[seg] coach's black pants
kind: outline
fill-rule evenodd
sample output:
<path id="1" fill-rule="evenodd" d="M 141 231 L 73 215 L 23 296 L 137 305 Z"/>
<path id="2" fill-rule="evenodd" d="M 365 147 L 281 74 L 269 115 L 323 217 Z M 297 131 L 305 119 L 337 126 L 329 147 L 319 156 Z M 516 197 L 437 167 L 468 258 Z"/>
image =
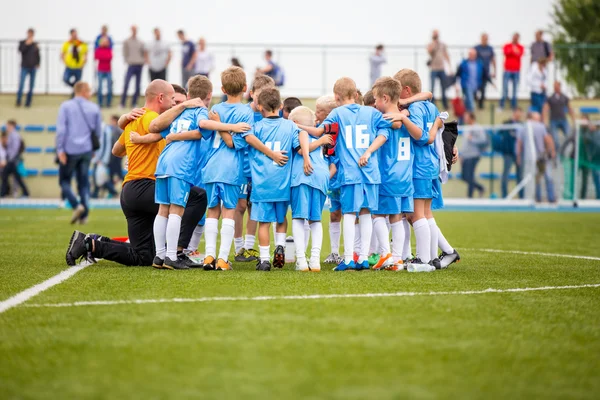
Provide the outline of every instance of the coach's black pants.
<path id="1" fill-rule="evenodd" d="M 129 239 L 130 243 L 110 242 L 95 241 L 95 250 L 92 255 L 97 258 L 101 258 L 129 266 L 151 266 L 155 252 L 153 229 L 154 220 L 158 212 L 158 206 L 155 202 L 155 181 L 147 179 L 126 182 L 122 190 L 120 200 L 122 209 L 127 221 Z M 206 211 L 207 203 L 206 192 L 200 188 L 193 186 L 183 215 L 179 241 L 179 245 L 185 248 L 189 243 L 194 229 Z"/>

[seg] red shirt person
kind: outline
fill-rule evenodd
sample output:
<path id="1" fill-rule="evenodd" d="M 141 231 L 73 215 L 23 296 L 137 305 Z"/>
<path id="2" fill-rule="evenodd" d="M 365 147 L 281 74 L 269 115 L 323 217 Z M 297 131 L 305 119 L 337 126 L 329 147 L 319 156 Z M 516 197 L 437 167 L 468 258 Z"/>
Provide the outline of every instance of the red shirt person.
<path id="1" fill-rule="evenodd" d="M 111 105 L 112 97 L 112 74 L 111 65 L 113 54 L 108 38 L 104 37 L 100 39 L 99 47 L 95 51 L 95 60 L 97 60 L 98 84 L 98 89 L 97 93 L 98 97 L 98 103 L 100 107 L 106 106 L 108 109 Z M 106 96 L 103 89 L 103 88 L 104 81 L 106 84 Z"/>
<path id="2" fill-rule="evenodd" d="M 524 47 L 519 42 L 520 35 L 516 33 L 512 36 L 512 41 L 503 47 L 503 52 L 505 57 L 504 64 L 503 89 L 503 95 L 499 106 L 504 109 L 505 102 L 508 98 L 508 91 L 509 81 L 512 81 L 512 89 L 511 108 L 514 109 L 517 107 L 517 91 L 519 80 L 521 65 L 521 59 L 524 53 Z"/>

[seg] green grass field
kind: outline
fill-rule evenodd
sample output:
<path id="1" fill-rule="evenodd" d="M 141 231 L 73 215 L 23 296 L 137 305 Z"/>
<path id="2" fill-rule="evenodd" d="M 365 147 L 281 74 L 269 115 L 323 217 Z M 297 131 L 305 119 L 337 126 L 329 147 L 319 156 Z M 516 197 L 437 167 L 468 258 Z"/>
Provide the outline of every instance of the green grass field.
<path id="1" fill-rule="evenodd" d="M 102 261 L 0 315 L 0 398 L 5 399 L 188 399 L 267 399 L 542 398 L 597 398 L 600 391 L 600 287 L 580 287 L 600 283 L 600 260 L 513 252 L 518 251 L 599 257 L 600 215 L 580 213 L 536 213 L 443 212 L 436 217 L 446 236 L 460 252 L 463 260 L 446 270 L 419 274 L 399 272 L 298 273 L 289 265 L 285 270 L 259 274 L 252 265 L 235 264 L 233 272 L 168 271 L 142 267 L 125 267 Z M 67 210 L 0 210 L 0 302 L 67 269 L 63 256 L 72 231 Z M 120 210 L 94 210 L 85 230 L 120 237 L 126 230 Z M 293 295 L 374 294 L 416 292 L 410 295 L 358 297 L 280 298 Z M 577 287 L 534 291 L 471 293 L 488 289 L 559 287 L 568 285 Z M 120 304 L 73 305 L 82 301 L 124 301 Z M 166 302 L 132 304 L 131 300 L 159 300 Z M 329 248 L 326 224 L 323 258 Z M 266 300 L 248 299 L 259 296 L 274 296 Z M 174 298 L 204 301 L 173 302 Z M 488 252 L 483 249 L 499 249 L 507 252 Z M 66 303 L 64 307 L 48 307 L 56 303 Z"/>

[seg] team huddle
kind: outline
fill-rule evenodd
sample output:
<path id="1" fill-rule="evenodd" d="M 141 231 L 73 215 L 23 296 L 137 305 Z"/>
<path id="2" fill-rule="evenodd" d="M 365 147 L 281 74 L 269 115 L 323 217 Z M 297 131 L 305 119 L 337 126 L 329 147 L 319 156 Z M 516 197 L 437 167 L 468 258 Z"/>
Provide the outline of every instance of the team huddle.
<path id="1" fill-rule="evenodd" d="M 441 184 L 448 164 L 442 134 L 447 113 L 440 114 L 431 100 L 431 93 L 421 93 L 421 80 L 415 71 L 403 69 L 393 77 L 380 77 L 363 99 L 352 78 L 341 78 L 335 83 L 332 95 L 317 99 L 316 112 L 293 101 L 283 103 L 272 78 L 260 74 L 254 79 L 250 92 L 253 101 L 248 105 L 241 102 L 247 88 L 245 72 L 240 67 L 230 67 L 221 74 L 222 89 L 228 99 L 208 110 L 213 90 L 210 80 L 200 74 L 188 80 L 187 99 L 181 106 L 152 116 L 145 132 L 136 132 L 137 122 L 132 120 L 123 133 L 129 146 L 160 145 L 155 175 L 155 203 L 159 204 L 153 227 L 155 253 L 152 264 L 155 268 L 170 269 L 202 268 L 206 270 L 231 270 L 230 253 L 233 242 L 236 262 L 257 261 L 257 271 L 284 267 L 288 211 L 290 207 L 297 271 L 321 271 L 322 217 L 326 201 L 330 201 L 330 234 L 331 252 L 324 262 L 335 265 L 334 271 L 359 270 L 431 270 L 443 268 L 461 259 L 437 227 L 432 211 L 443 207 Z M 199 221 L 186 245 L 181 243 L 182 219 L 188 200 L 198 187 L 205 191 L 207 212 Z M 411 224 L 416 236 L 416 257 L 411 256 L 410 233 Z M 198 246 L 203 233 L 205 237 L 204 258 L 199 258 Z M 274 251 L 271 255 L 270 236 L 272 224 L 274 228 Z M 340 233 L 343 237 L 344 251 L 340 256 Z M 244 233 L 243 217 L 247 211 L 248 215 Z M 308 257 L 306 253 L 309 240 L 312 246 Z M 254 249 L 258 229 L 258 250 Z"/>

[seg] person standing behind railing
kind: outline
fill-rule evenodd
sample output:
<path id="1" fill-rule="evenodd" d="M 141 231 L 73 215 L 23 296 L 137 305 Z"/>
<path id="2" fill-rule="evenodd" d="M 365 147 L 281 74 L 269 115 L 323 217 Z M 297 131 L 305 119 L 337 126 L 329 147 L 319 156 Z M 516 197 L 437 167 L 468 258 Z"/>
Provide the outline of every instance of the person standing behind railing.
<path id="1" fill-rule="evenodd" d="M 371 87 L 374 85 L 376 80 L 381 76 L 382 65 L 386 63 L 387 59 L 384 52 L 384 47 L 381 43 L 375 47 L 375 53 L 371 55 L 369 59 L 370 63 L 370 79 Z"/>
<path id="2" fill-rule="evenodd" d="M 95 44 L 95 49 L 96 49 L 101 46 L 101 40 L 103 39 L 107 39 L 109 43 L 108 47 L 111 49 L 113 48 L 113 42 L 112 38 L 108 34 L 108 27 L 104 24 L 101 28 L 101 33 L 96 37 Z"/>
<path id="3" fill-rule="evenodd" d="M 70 39 L 63 44 L 61 56 L 66 68 L 63 77 L 63 81 L 69 86 L 74 87 L 76 83 L 80 81 L 82 77 L 82 72 L 87 60 L 87 44 L 79 39 L 76 29 L 70 29 Z"/>
<path id="4" fill-rule="evenodd" d="M 36 73 L 40 63 L 40 54 L 37 42 L 34 42 L 34 31 L 31 27 L 27 32 L 27 38 L 19 42 L 19 51 L 21 54 L 21 68 L 19 85 L 16 102 L 16 106 L 20 108 L 22 101 L 22 96 L 26 79 L 29 75 L 29 90 L 27 94 L 25 106 L 30 108 L 31 104 Z"/>
<path id="5" fill-rule="evenodd" d="M 488 44 L 488 34 L 484 32 L 481 36 L 481 43 L 474 47 L 477 53 L 477 58 L 482 62 L 483 68 L 483 72 L 482 83 L 480 88 L 479 109 L 483 109 L 485 100 L 485 95 L 486 87 L 488 82 L 493 83 L 492 79 L 494 79 L 496 75 L 496 61 L 493 47 Z M 491 67 L 493 67 L 493 72 L 491 68 Z"/>
<path id="6" fill-rule="evenodd" d="M 508 99 L 508 89 L 509 81 L 512 81 L 512 89 L 511 108 L 514 109 L 517 107 L 517 90 L 519 81 L 521 64 L 521 59 L 524 53 L 524 48 L 519 42 L 520 34 L 514 33 L 511 43 L 506 44 L 503 48 L 503 52 L 505 56 L 503 83 L 503 94 L 500 103 L 500 108 L 504 109 L 505 103 Z"/>
<path id="7" fill-rule="evenodd" d="M 531 111 L 534 111 L 538 113 L 542 113 L 542 109 L 546 101 L 546 93 L 548 72 L 546 67 L 547 59 L 541 57 L 538 61 L 533 63 L 530 68 L 529 75 L 529 84 L 531 92 Z"/>
<path id="8" fill-rule="evenodd" d="M 485 132 L 480 126 L 476 125 L 476 121 L 475 114 L 471 112 L 465 112 L 465 123 L 468 129 L 464 131 L 462 147 L 460 151 L 462 166 L 461 165 L 462 180 L 468 184 L 468 188 L 467 192 L 468 198 L 472 198 L 474 190 L 477 190 L 482 198 L 485 188 L 476 181 L 476 168 L 482 153 L 485 149 L 488 143 L 487 136 Z"/>
<path id="9" fill-rule="evenodd" d="M 517 181 L 517 183 L 520 183 L 522 179 L 522 172 L 521 165 L 516 162 L 516 142 L 519 135 L 518 131 L 525 129 L 521 126 L 514 129 L 499 130 L 494 136 L 495 138 L 493 147 L 495 152 L 501 153 L 503 157 L 503 169 L 501 181 L 501 187 L 502 199 L 508 196 L 508 184 L 510 172 L 513 164 L 515 164 Z M 511 119 L 504 121 L 504 124 L 522 124 L 522 110 L 518 106 L 513 112 Z M 523 199 L 524 195 L 524 191 L 520 190 L 518 194 L 519 198 Z"/>
<path id="10" fill-rule="evenodd" d="M 457 70 L 455 79 L 460 81 L 461 88 L 464 96 L 466 110 L 474 113 L 475 105 L 475 95 L 483 83 L 484 68 L 482 61 L 478 59 L 476 50 L 472 48 L 468 53 L 468 58 L 462 61 Z"/>
<path id="11" fill-rule="evenodd" d="M 149 67 L 150 82 L 156 79 L 166 80 L 167 71 L 167 67 L 171 59 L 171 51 L 167 43 L 161 40 L 161 33 L 159 28 L 155 28 L 153 32 L 155 37 L 155 41 L 151 42 L 146 50 L 145 56 L 146 58 L 146 62 Z"/>
<path id="12" fill-rule="evenodd" d="M 132 25 L 131 29 L 132 35 L 123 44 L 123 54 L 126 64 L 128 65 L 124 84 L 124 88 L 121 99 L 121 107 L 124 108 L 125 106 L 129 84 L 132 77 L 135 77 L 135 89 L 131 103 L 132 108 L 136 108 L 137 101 L 140 94 L 140 86 L 142 70 L 145 62 L 144 51 L 144 43 L 137 38 L 137 27 Z"/>
<path id="13" fill-rule="evenodd" d="M 569 136 L 570 132 L 571 132 L 567 118 L 567 111 L 573 124 L 575 124 L 575 114 L 572 107 L 570 105 L 569 99 L 561 90 L 561 83 L 558 81 L 554 81 L 554 93 L 546 99 L 546 101 L 543 107 L 543 121 L 549 121 L 550 131 L 551 134 L 555 143 L 556 152 L 560 146 L 560 140 L 558 130 L 560 129 L 565 137 Z"/>
<path id="14" fill-rule="evenodd" d="M 427 64 L 430 68 L 431 72 L 431 92 L 434 93 L 435 84 L 435 80 L 439 78 L 441 89 L 443 108 L 448 110 L 448 104 L 445 92 L 448 85 L 445 69 L 445 62 L 450 63 L 450 59 L 448 53 L 446 44 L 439 40 L 439 34 L 438 30 L 434 30 L 432 34 L 432 42 L 427 46 L 427 50 L 430 56 L 430 58 Z"/>
<path id="15" fill-rule="evenodd" d="M 98 84 L 98 89 L 97 93 L 98 105 L 102 108 L 104 104 L 109 109 L 111 107 L 112 97 L 112 80 L 111 63 L 113 54 L 109 39 L 105 37 L 100 39 L 99 47 L 95 51 L 95 58 L 98 62 L 97 66 Z M 106 102 L 104 103 L 103 84 L 106 81 Z"/>
<path id="16" fill-rule="evenodd" d="M 177 34 L 182 44 L 182 87 L 186 88 L 189 78 L 194 75 L 194 71 L 195 63 L 193 59 L 195 52 L 195 46 L 193 42 L 185 37 L 185 34 L 183 30 L 178 30 Z"/>
<path id="17" fill-rule="evenodd" d="M 13 175 L 17 184 L 22 188 L 22 197 L 28 197 L 29 193 L 27 187 L 23 181 L 18 166 L 24 147 L 22 139 L 16 128 L 18 124 L 13 120 L 9 120 L 6 125 L 6 131 L 2 133 L 6 148 L 4 158 L 4 160 L 0 158 L 0 166 L 4 167 L 2 171 L 2 185 L 0 191 L 0 197 L 3 197 L 9 194 L 9 179 L 10 175 Z"/>

